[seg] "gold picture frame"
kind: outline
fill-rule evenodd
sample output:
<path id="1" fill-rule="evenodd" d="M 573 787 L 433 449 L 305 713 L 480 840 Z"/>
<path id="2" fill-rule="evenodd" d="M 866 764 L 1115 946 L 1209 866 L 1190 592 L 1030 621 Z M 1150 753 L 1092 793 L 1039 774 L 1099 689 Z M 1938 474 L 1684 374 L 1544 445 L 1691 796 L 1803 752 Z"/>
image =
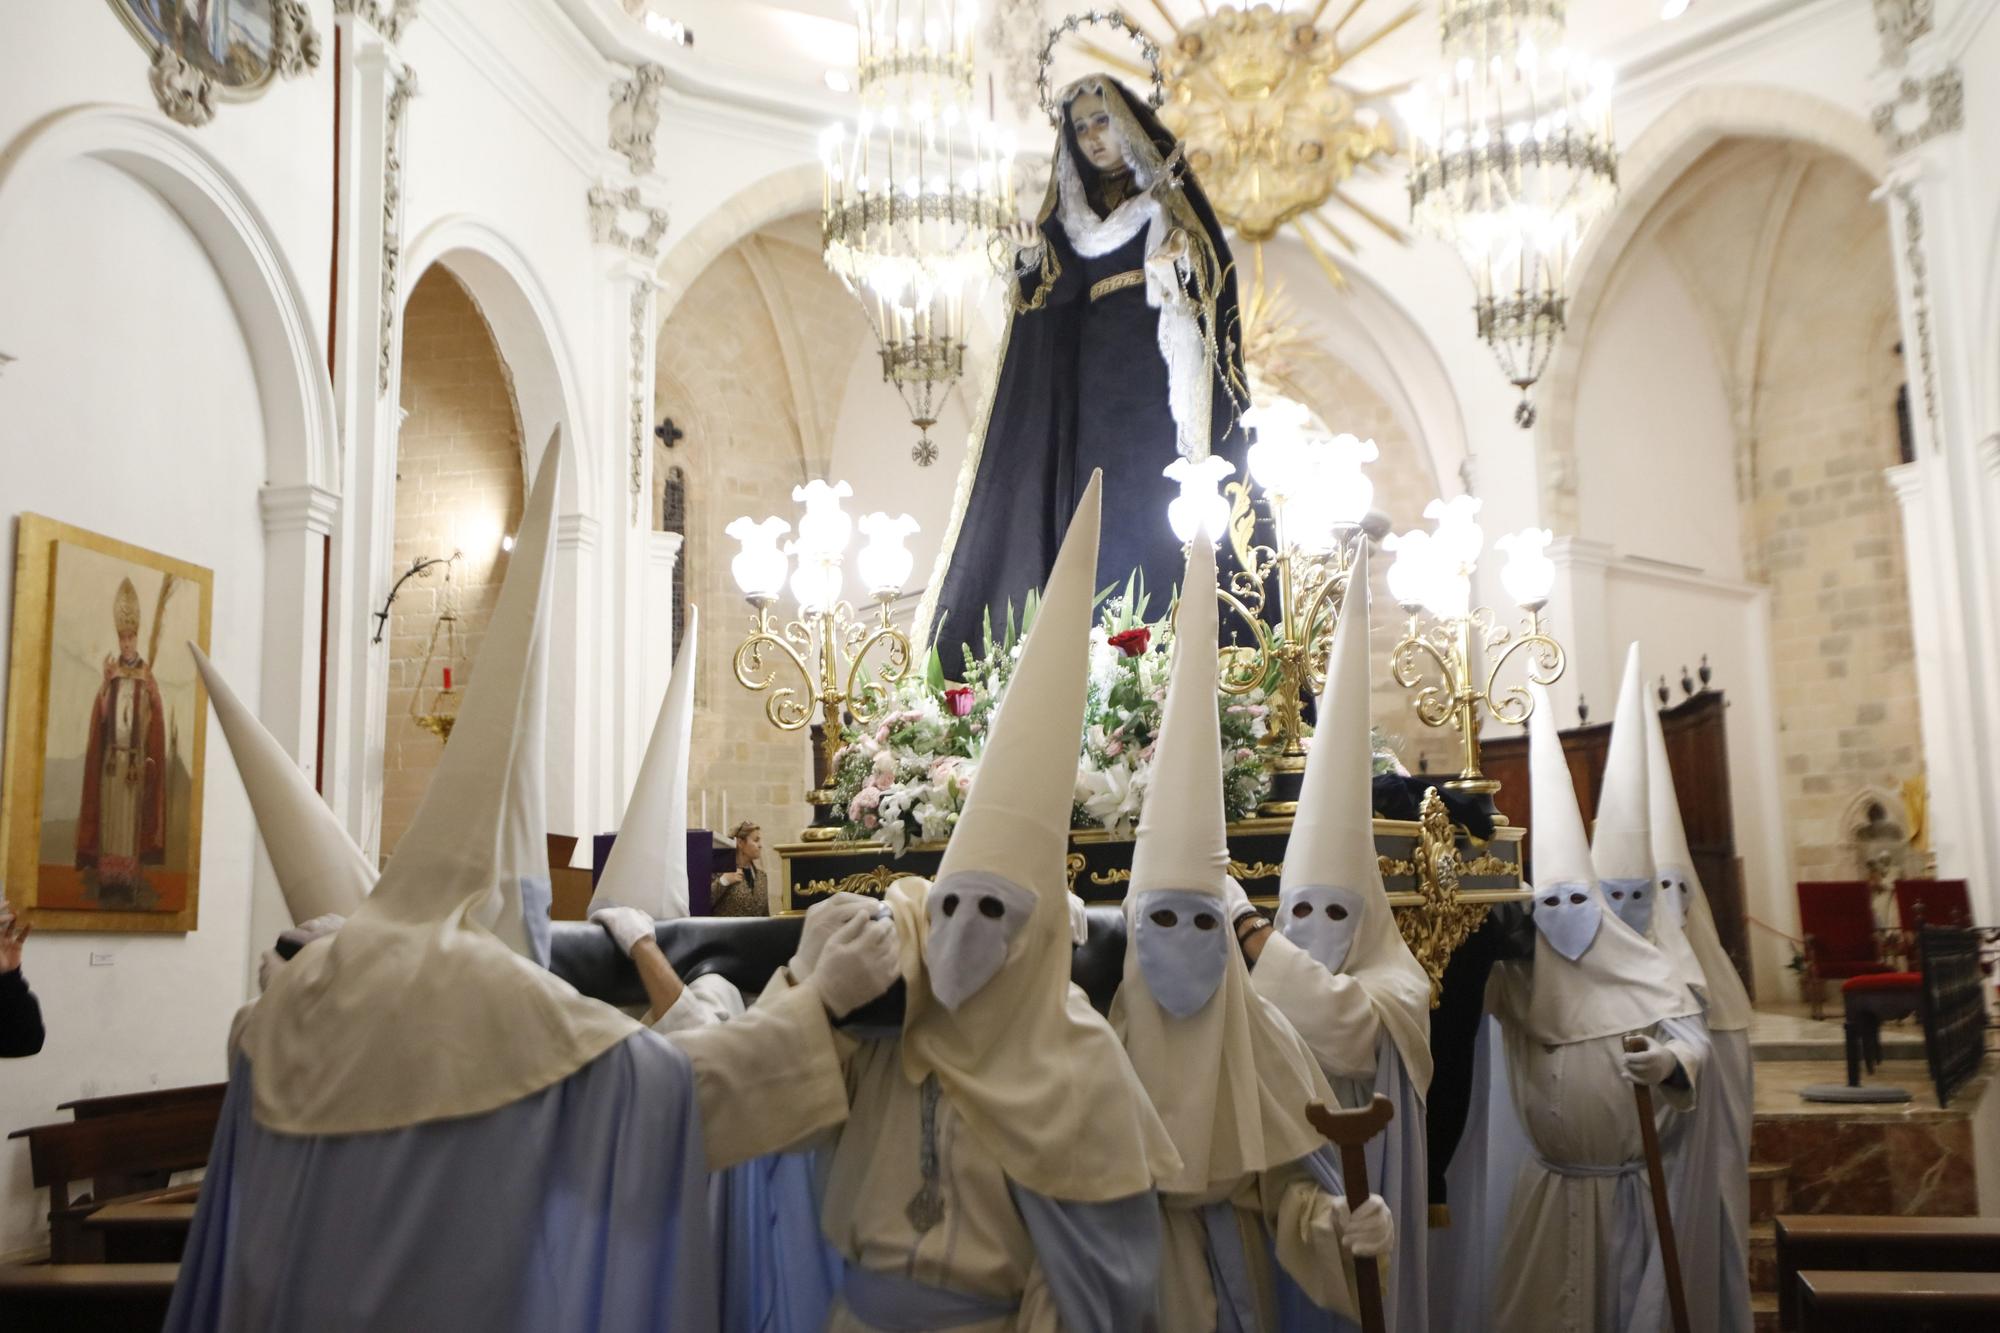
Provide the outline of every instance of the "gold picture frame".
<path id="1" fill-rule="evenodd" d="M 0 869 L 7 898 L 36 930 L 102 932 L 188 932 L 198 924 L 207 698 L 185 642 L 210 646 L 213 574 L 203 567 L 39 515 L 22 514 L 18 523 L 7 703 L 5 773 L 0 778 Z"/>

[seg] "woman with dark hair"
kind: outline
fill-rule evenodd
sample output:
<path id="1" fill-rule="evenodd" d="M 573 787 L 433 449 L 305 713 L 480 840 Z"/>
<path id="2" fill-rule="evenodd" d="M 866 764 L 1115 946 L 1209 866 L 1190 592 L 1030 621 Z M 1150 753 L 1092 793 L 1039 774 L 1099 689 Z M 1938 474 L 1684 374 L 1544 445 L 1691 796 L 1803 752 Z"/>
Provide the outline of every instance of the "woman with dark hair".
<path id="1" fill-rule="evenodd" d="M 1242 469 L 1248 443 L 1237 421 L 1245 402 L 1235 273 L 1220 223 L 1181 159 L 1179 145 L 1144 102 L 1108 76 L 1092 75 L 1063 90 L 1056 157 L 1037 221 L 1010 229 L 1017 268 L 995 386 L 960 477 L 952 518 L 916 624 L 920 635 L 934 638 L 949 675 L 962 672 L 962 647 L 980 648 L 982 617 L 1021 603 L 1048 575 L 1067 518 L 1094 469 L 1104 469 L 1105 516 L 1096 575 L 1099 588 L 1141 570 L 1160 610 L 1182 567 L 1182 548 L 1166 520 L 1167 505 L 1180 491 L 1162 472 L 1174 459 L 1221 455 Z"/>

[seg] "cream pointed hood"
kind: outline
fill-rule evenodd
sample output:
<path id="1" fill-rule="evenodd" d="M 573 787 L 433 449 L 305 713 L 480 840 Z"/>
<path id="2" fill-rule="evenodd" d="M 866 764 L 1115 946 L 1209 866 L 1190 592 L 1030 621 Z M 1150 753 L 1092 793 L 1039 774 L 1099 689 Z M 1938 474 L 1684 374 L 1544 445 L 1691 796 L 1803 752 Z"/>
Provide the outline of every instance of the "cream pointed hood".
<path id="1" fill-rule="evenodd" d="M 892 884 L 888 897 L 902 944 L 907 993 L 902 1050 L 905 1075 L 915 1084 L 934 1074 L 969 1130 L 1015 1182 L 1046 1197 L 1098 1203 L 1144 1191 L 1180 1168 L 1172 1142 L 1111 1029 L 1070 980 L 1071 954 L 1066 864 L 1070 812 L 1081 745 L 1100 515 L 1101 474 L 1092 474 L 1049 577 L 1038 612 L 990 731 L 967 801 L 941 862 L 937 887 L 956 876 L 997 877 L 1035 897 L 1029 920 L 1011 943 L 999 972 L 954 1011 L 937 1001 L 925 965 L 927 897 L 935 888 L 912 878 Z"/>
<path id="2" fill-rule="evenodd" d="M 1280 879 L 1280 926 L 1303 890 L 1344 888 L 1361 896 L 1361 919 L 1339 971 L 1363 985 L 1381 1024 L 1393 1039 L 1414 1087 L 1423 1095 L 1434 1069 L 1429 1043 L 1430 979 L 1402 937 L 1387 897 L 1374 836 L 1373 749 L 1371 734 L 1369 559 L 1365 541 L 1354 564 L 1330 651 L 1326 695 L 1319 701 L 1318 718 Z M 1314 1008 L 1305 997 L 1274 996 L 1285 1013 L 1304 1016 Z"/>
<path id="3" fill-rule="evenodd" d="M 375 868 L 277 741 L 240 700 L 202 650 L 191 642 L 189 646 L 251 803 L 253 816 L 294 925 L 329 914 L 350 917 L 378 879 Z"/>
<path id="4" fill-rule="evenodd" d="M 659 920 L 677 920 L 689 914 L 689 875 L 686 861 L 688 768 L 691 740 L 698 633 L 698 609 L 689 606 L 686 625 L 658 717 L 612 850 L 588 907 L 591 912 L 614 906 L 634 907 Z"/>
<path id="5" fill-rule="evenodd" d="M 523 904 L 546 932 L 548 898 L 540 766 L 545 718 L 541 675 L 560 441 L 551 441 L 531 494 L 496 609 L 452 736 L 414 822 L 373 892 L 336 935 L 309 945 L 281 970 L 247 1019 L 242 1044 L 253 1071 L 256 1118 L 268 1129 L 301 1135 L 369 1132 L 491 1111 L 558 1082 L 637 1029 L 612 1008 L 581 996 L 525 955 L 532 935 Z"/>
<path id="6" fill-rule="evenodd" d="M 1682 931 L 1701 975 L 1696 983 L 1707 1005 L 1706 1019 L 1712 1031 L 1741 1031 L 1748 1028 L 1754 1009 L 1740 976 L 1720 942 L 1709 904 L 1689 850 L 1658 710 L 1648 708 L 1645 717 L 1653 857 L 1662 892 L 1672 892 L 1685 883 L 1686 907 Z"/>
<path id="7" fill-rule="evenodd" d="M 1321 1142 L 1302 1112 L 1308 1103 L 1336 1104 L 1312 1052 L 1273 1004 L 1253 991 L 1241 951 L 1231 937 L 1223 899 L 1228 863 L 1219 736 L 1216 571 L 1213 546 L 1198 533 L 1190 548 L 1175 627 L 1170 680 L 1154 757 L 1154 777 L 1136 835 L 1131 879 L 1124 905 L 1128 930 L 1122 981 L 1110 1018 L 1155 1109 L 1171 1134 L 1183 1168 L 1159 1188 L 1188 1195 L 1305 1157 Z M 1182 1019 L 1163 1009 L 1148 986 L 1138 944 L 1144 916 L 1165 892 L 1170 903 L 1185 909 L 1187 892 L 1212 902 L 1212 939 L 1223 959 L 1221 978 L 1205 1005 Z M 1175 930 L 1191 930 L 1192 922 L 1176 921 Z"/>
<path id="8" fill-rule="evenodd" d="M 1531 1038 L 1552 1046 L 1645 1030 L 1661 1020 L 1691 1013 L 1688 994 L 1662 953 L 1623 922 L 1605 901 L 1595 876 L 1571 777 L 1546 691 L 1530 683 L 1533 706 L 1529 723 L 1535 908 L 1541 910 L 1550 896 L 1584 893 L 1596 900 L 1601 921 L 1589 946 L 1574 962 L 1561 954 L 1539 930 L 1536 937 L 1531 996 L 1523 1021 Z"/>

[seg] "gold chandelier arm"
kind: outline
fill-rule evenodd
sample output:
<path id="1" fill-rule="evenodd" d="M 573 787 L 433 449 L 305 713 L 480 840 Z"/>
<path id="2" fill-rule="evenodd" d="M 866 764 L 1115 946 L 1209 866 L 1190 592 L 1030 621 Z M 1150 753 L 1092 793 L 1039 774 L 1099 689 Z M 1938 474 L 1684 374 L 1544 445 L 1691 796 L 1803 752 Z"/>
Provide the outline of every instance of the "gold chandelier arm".
<path id="1" fill-rule="evenodd" d="M 1263 682 L 1270 670 L 1271 650 L 1269 628 L 1252 607 L 1230 590 L 1217 586 L 1216 597 L 1250 629 L 1256 641 L 1254 648 L 1237 646 L 1221 649 L 1219 685 L 1223 692 L 1233 695 L 1248 694 Z"/>
<path id="2" fill-rule="evenodd" d="M 1421 720 L 1426 726 L 1439 727 L 1454 717 L 1459 674 L 1448 657 L 1424 637 L 1417 634 L 1414 619 L 1392 652 L 1392 677 L 1404 688 L 1422 687 L 1413 704 Z M 1423 667 L 1417 659 L 1419 653 L 1428 656 L 1435 665 L 1442 679 L 1442 684 L 1425 684 Z"/>
<path id="3" fill-rule="evenodd" d="M 1325 689 L 1326 655 L 1330 651 L 1332 630 L 1336 626 L 1348 582 L 1346 573 L 1325 573 L 1296 617 L 1311 685 L 1316 692 Z M 1324 636 L 1314 628 L 1321 614 L 1327 614 L 1330 623 Z"/>
<path id="4" fill-rule="evenodd" d="M 1532 626 L 1536 631 L 1514 640 L 1493 661 L 1488 671 L 1483 691 L 1492 717 L 1501 724 L 1518 726 L 1526 722 L 1533 709 L 1533 698 L 1527 688 L 1528 682 L 1546 687 L 1560 678 L 1566 666 L 1566 658 L 1562 645 Z M 1504 665 L 1522 649 L 1529 649 L 1524 658 L 1526 682 L 1511 687 L 1503 694 L 1495 695 L 1497 676 Z"/>
<path id="5" fill-rule="evenodd" d="M 771 690 L 781 670 L 788 664 L 797 672 L 804 686 L 804 702 L 799 689 L 788 685 L 774 690 L 766 704 L 767 719 L 782 730 L 795 731 L 807 726 L 813 711 L 814 685 L 809 667 L 801 654 L 785 639 L 771 632 L 768 619 L 760 614 L 758 629 L 737 646 L 734 656 L 734 672 L 739 684 L 755 693 Z M 792 629 L 800 627 L 794 622 L 785 629 L 788 638 Z"/>
<path id="6" fill-rule="evenodd" d="M 850 654 L 845 690 L 846 708 L 858 723 L 871 723 L 878 720 L 893 688 L 905 679 L 911 663 L 911 648 L 905 635 L 893 626 L 883 625 L 868 634 Z M 865 671 L 867 658 L 877 647 L 886 645 L 886 661 L 874 678 L 867 678 Z"/>

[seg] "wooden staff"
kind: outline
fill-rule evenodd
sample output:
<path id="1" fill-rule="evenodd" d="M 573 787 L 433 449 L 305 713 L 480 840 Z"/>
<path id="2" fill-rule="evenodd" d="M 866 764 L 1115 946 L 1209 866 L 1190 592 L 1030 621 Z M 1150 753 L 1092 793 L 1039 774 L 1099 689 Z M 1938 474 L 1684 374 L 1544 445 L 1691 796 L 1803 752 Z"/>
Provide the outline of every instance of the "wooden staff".
<path id="1" fill-rule="evenodd" d="M 1394 1117 L 1393 1105 L 1387 1097 L 1377 1092 L 1368 1106 L 1353 1110 L 1333 1111 L 1314 1103 L 1306 1108 L 1307 1118 L 1317 1131 L 1339 1147 L 1350 1214 L 1365 1204 L 1370 1196 L 1364 1148 Z M 1354 1256 L 1357 1302 L 1363 1333 L 1385 1333 L 1386 1325 L 1382 1302 L 1378 1261 L 1372 1256 Z"/>
<path id="2" fill-rule="evenodd" d="M 1675 1333 L 1690 1333 L 1690 1326 L 1667 1193 L 1667 1185 L 1649 1085 L 1634 1082 L 1633 1089 L 1640 1124 L 1660 1248 Z M 1644 1051 L 1648 1039 L 1638 1035 L 1627 1035 L 1623 1043 L 1627 1052 Z"/>

